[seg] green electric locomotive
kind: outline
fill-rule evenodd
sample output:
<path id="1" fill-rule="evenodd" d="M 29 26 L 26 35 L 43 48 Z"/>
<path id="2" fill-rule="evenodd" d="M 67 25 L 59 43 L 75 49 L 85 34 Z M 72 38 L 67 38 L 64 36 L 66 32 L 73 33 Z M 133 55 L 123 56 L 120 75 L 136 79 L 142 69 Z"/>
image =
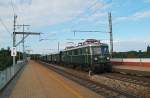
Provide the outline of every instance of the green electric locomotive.
<path id="1" fill-rule="evenodd" d="M 93 72 L 98 73 L 107 72 L 111 72 L 112 68 L 112 66 L 110 62 L 110 57 L 109 52 L 108 45 L 103 43 L 100 43 L 100 41 L 92 39 L 89 39 L 87 40 L 83 43 L 79 43 L 79 45 L 75 47 L 68 48 L 63 51 L 60 52 L 61 62 L 64 63 L 68 65 L 71 64 L 75 66 L 73 67 L 80 66 L 82 67 L 80 68 L 86 68 L 93 71 Z"/>
<path id="2" fill-rule="evenodd" d="M 94 73 L 111 72 L 112 68 L 112 65 L 110 61 L 110 57 L 109 52 L 108 45 L 103 43 L 100 43 L 100 41 L 93 39 L 89 39 L 82 43 L 79 43 L 78 46 L 74 46 L 68 47 L 64 50 L 57 53 L 52 54 L 48 55 L 42 57 L 42 60 L 47 62 L 50 63 L 64 64 L 64 65 L 72 67 L 82 67 L 80 68 L 85 69 L 93 71 Z"/>

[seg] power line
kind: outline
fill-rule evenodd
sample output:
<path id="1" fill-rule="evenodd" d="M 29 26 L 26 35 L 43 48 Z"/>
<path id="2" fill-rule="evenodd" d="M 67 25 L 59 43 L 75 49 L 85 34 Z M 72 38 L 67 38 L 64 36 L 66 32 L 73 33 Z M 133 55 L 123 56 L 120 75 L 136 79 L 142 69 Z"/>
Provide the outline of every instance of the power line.
<path id="1" fill-rule="evenodd" d="M 24 21 L 24 18 L 22 14 L 21 16 L 21 14 L 25 13 L 25 9 L 23 9 L 23 4 L 22 7 L 17 5 L 18 4 L 15 5 L 17 12 L 18 10 L 18 15 L 20 13 L 19 17 L 20 16 L 20 20 Z"/>
<path id="2" fill-rule="evenodd" d="M 84 18 L 84 17 L 87 18 L 90 17 L 93 14 L 97 13 L 97 10 L 94 10 L 94 12 L 89 13 L 88 15 L 85 16 L 85 15 L 83 17 L 80 17 L 82 15 L 86 12 L 93 8 L 100 1 L 96 0 L 96 2 L 94 2 L 93 4 L 91 4 L 91 6 L 86 9 L 86 11 L 83 13 L 80 14 L 80 15 L 77 16 L 81 18 Z M 102 24 L 101 23 L 100 24 L 99 23 L 97 25 L 99 25 L 99 27 L 102 27 L 103 28 L 107 26 L 105 24 Z M 81 21 L 80 20 L 75 23 L 74 23 L 74 26 L 77 26 Z M 103 31 L 100 31 L 100 32 L 102 32 L 102 33 L 107 33 Z M 88 25 L 86 24 L 86 26 L 83 26 L 84 28 Z M 71 27 L 73 29 L 73 25 Z M 92 26 L 92 27 L 95 27 L 95 26 Z M 81 24 L 80 24 L 81 25 Z M 91 26 L 90 26 L 91 27 Z M 95 31 L 94 32 L 95 32 Z M 97 31 L 96 31 L 97 32 Z M 99 32 L 99 31 L 98 31 Z"/>
<path id="3" fill-rule="evenodd" d="M 78 32 L 83 32 L 87 33 L 88 32 L 93 32 L 91 33 L 96 32 L 104 33 L 108 33 L 110 32 L 103 31 L 99 31 L 87 30 L 83 31 L 79 30 L 75 30 L 73 31 L 74 33 L 74 37 L 77 31 Z"/>
<path id="4" fill-rule="evenodd" d="M 7 27 L 4 23 L 0 17 L 0 21 L 3 26 L 7 32 L 11 34 L 11 33 Z"/>
<path id="5" fill-rule="evenodd" d="M 15 9 L 14 5 L 13 0 L 11 0 L 11 6 L 14 14 L 15 16 Z"/>
<path id="6" fill-rule="evenodd" d="M 94 6 L 97 4 L 98 0 L 92 4 L 92 5 L 87 8 L 86 11 L 83 12 L 83 13 L 81 13 L 79 15 L 74 18 L 77 19 L 79 17 L 83 18 L 83 17 L 86 17 L 81 15 L 82 15 L 87 11 L 90 10 Z M 79 22 L 75 23 L 75 25 L 79 24 Z M 73 26 L 71 28 L 72 28 Z M 82 17 L 81 16 L 82 16 Z"/>
<path id="7" fill-rule="evenodd" d="M 108 33 L 110 32 L 102 31 L 92 31 L 88 30 L 90 31 L 84 31 L 76 30 L 72 32 L 99 32 L 104 33 Z"/>
<path id="8" fill-rule="evenodd" d="M 16 11 L 16 9 L 19 9 L 17 10 L 21 12 L 19 13 L 23 13 L 20 11 L 18 6 L 14 3 L 14 0 L 9 1 L 11 2 L 12 11 L 13 11 L 15 17 L 16 13 L 18 14 Z"/>
<path id="9" fill-rule="evenodd" d="M 13 10 L 14 15 L 16 15 L 16 13 L 19 14 L 15 11 L 18 10 L 21 14 L 23 12 L 21 8 L 19 10 L 19 6 L 18 8 L 17 4 L 14 3 L 14 0 L 9 1 L 11 2 L 12 12 Z M 22 20 L 23 22 L 23 18 L 22 16 Z M 20 16 L 21 16 L 21 15 L 20 14 Z"/>

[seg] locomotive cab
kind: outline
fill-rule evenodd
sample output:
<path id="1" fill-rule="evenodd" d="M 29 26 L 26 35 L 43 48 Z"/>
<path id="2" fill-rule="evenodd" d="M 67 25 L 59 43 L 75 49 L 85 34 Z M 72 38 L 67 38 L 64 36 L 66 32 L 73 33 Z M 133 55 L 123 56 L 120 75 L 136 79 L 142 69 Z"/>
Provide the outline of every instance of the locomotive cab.
<path id="1" fill-rule="evenodd" d="M 110 62 L 110 58 L 108 46 L 107 44 L 103 44 L 99 45 L 91 47 L 92 52 L 91 50 L 92 56 L 92 63 L 91 67 L 92 65 L 92 70 L 97 73 L 101 73 L 105 71 L 107 72 L 111 72 L 111 66 L 112 66 Z"/>

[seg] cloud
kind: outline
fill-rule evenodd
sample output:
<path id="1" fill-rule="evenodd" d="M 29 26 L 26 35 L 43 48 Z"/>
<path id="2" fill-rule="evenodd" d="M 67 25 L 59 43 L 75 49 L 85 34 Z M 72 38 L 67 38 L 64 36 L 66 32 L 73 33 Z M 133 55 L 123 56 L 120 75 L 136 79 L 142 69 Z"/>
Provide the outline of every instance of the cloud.
<path id="1" fill-rule="evenodd" d="M 131 17 L 133 18 L 139 20 L 137 19 L 149 18 L 150 16 L 150 10 L 145 10 L 147 11 L 137 12 Z"/>
<path id="2" fill-rule="evenodd" d="M 15 10 L 15 14 L 16 12 L 18 16 L 17 20 L 17 24 L 30 24 L 35 31 L 37 28 L 41 28 L 45 26 L 47 27 L 53 25 L 60 24 L 71 20 L 75 17 L 79 15 L 80 13 L 84 12 L 88 5 L 93 3 L 93 0 L 60 0 L 62 1 L 58 0 L 12 0 L 13 1 L 13 5 L 12 3 L 11 5 L 11 0 L 2 0 L 0 2 L 0 17 L 11 32 L 12 32 L 13 24 L 13 11 L 12 6 L 12 4 L 14 8 Z M 2 33 L 6 32 L 1 24 L 0 25 L 0 34 L 1 40 Z"/>
<path id="3" fill-rule="evenodd" d="M 71 21 L 79 23 L 85 22 L 83 24 L 86 25 L 87 23 L 88 27 L 90 23 L 95 25 L 97 23 L 102 20 L 102 24 L 104 21 L 103 20 L 104 16 L 106 19 L 107 17 L 106 9 L 110 7 L 111 6 L 113 7 L 111 3 L 107 4 L 109 3 L 102 2 L 106 0 L 12 0 L 14 1 L 14 5 L 15 11 L 16 12 L 18 16 L 17 20 L 17 24 L 30 24 L 34 31 L 38 30 L 42 30 L 46 32 L 42 37 L 46 38 L 55 39 L 55 37 L 62 38 L 60 32 L 70 32 L 72 28 L 68 29 L 67 26 L 62 26 L 65 27 L 57 30 L 50 29 L 50 31 L 43 30 L 43 26 L 45 29 L 49 28 L 53 28 L 53 26 L 57 25 L 61 26 L 60 25 L 67 22 L 71 25 L 72 25 Z M 0 17 L 7 26 L 10 31 L 13 31 L 13 12 L 10 0 L 1 0 L 0 3 Z M 147 10 L 143 11 L 137 12 L 129 16 L 118 17 L 115 21 L 135 20 L 133 21 L 144 19 L 150 17 L 150 10 Z M 12 43 L 11 34 L 7 33 L 3 26 L 0 23 L 0 41 L 1 47 L 8 45 L 12 46 L 11 45 Z M 41 52 L 43 47 L 48 48 L 46 47 L 57 48 L 56 42 L 54 43 L 49 41 L 50 45 L 46 45 L 48 41 L 42 44 L 32 39 L 30 44 L 34 47 L 33 49 L 37 54 L 40 49 L 36 50 L 40 45 L 41 47 Z M 122 44 L 121 44 L 118 49 L 122 49 L 121 47 L 127 48 Z M 129 42 L 125 42 L 121 41 L 121 43 L 131 43 Z M 65 44 L 61 44 L 63 49 Z M 35 41 L 37 43 L 35 44 L 31 44 Z M 130 41 L 133 43 L 134 45 L 134 41 Z M 82 24 L 77 25 L 82 26 Z M 144 1 L 148 1 L 150 0 L 146 0 Z M 140 43 L 139 48 L 141 44 Z"/>
<path id="4" fill-rule="evenodd" d="M 61 0 L 13 0 L 14 2 L 15 13 L 17 13 L 18 17 L 18 24 L 23 23 L 29 24 L 32 25 L 33 28 L 43 27 L 44 26 L 48 26 L 52 25 L 59 24 L 69 21 L 76 17 L 82 13 L 84 13 L 89 6 L 90 10 L 88 10 L 93 12 L 100 9 L 105 8 L 107 4 L 106 4 L 102 2 L 104 0 L 98 1 L 100 0 L 63 0 L 59 1 Z M 0 15 L 9 28 L 11 29 L 13 24 L 13 12 L 12 8 L 11 3 L 10 1 L 4 0 L 5 1 L 0 1 L 0 4 L 6 6 L 0 6 Z M 101 14 L 97 14 L 93 15 L 92 16 L 90 19 L 103 15 L 103 13 Z M 6 21 L 9 19 L 9 22 Z"/>
<path id="5" fill-rule="evenodd" d="M 135 38 L 128 40 L 115 40 L 114 43 L 114 51 L 129 51 L 133 50 L 137 51 L 140 50 L 145 51 L 148 45 L 150 45 L 150 40 L 148 37 L 146 38 L 141 39 L 143 38 Z"/>
<path id="6" fill-rule="evenodd" d="M 133 14 L 129 16 L 125 16 L 116 18 L 114 21 L 114 23 L 122 21 L 131 20 L 135 21 L 140 20 L 147 18 L 149 18 L 150 16 L 150 10 L 146 10 L 144 11 L 140 11 Z"/>
<path id="7" fill-rule="evenodd" d="M 85 2 L 85 0 L 72 0 L 74 1 L 68 0 L 62 0 L 60 3 L 60 0 L 32 0 L 32 1 L 31 5 L 23 5 L 22 7 L 24 11 L 22 11 L 24 12 L 19 14 L 24 15 L 21 17 L 24 17 L 24 21 L 30 21 L 29 24 L 37 26 L 39 26 L 52 25 L 62 23 L 71 19 L 80 13 L 84 8 L 84 7 L 86 4 L 82 2 Z M 81 5 L 82 4 L 84 5 Z"/>
<path id="8" fill-rule="evenodd" d="M 90 2 L 86 2 L 86 0 L 50 0 L 26 0 L 28 1 L 22 0 L 12 0 L 15 1 L 14 4 L 15 11 L 18 15 L 18 23 L 26 23 L 32 25 L 32 27 L 38 27 L 50 25 L 59 24 L 70 20 L 75 17 L 79 14 L 85 10 L 89 3 Z M 9 1 L 3 0 L 4 1 L 0 1 L 0 5 L 4 5 L 2 6 L 0 6 L 0 15 L 5 23 L 7 24 L 10 24 L 10 21 L 9 22 L 5 21 L 9 19 L 12 23 L 13 22 L 13 13 L 12 9 L 11 4 Z M 11 22 L 11 25 L 8 25 L 8 27 L 12 28 L 12 24 Z M 92 2 L 92 0 L 90 0 L 88 1 Z"/>
<path id="9" fill-rule="evenodd" d="M 150 3 L 150 0 L 144 0 L 145 3 Z"/>
<path id="10" fill-rule="evenodd" d="M 92 10 L 94 12 L 98 10 L 101 10 L 106 8 L 109 7 L 105 5 L 109 5 L 105 3 L 101 0 L 99 1 L 95 0 L 97 1 L 92 5 L 90 10 Z"/>

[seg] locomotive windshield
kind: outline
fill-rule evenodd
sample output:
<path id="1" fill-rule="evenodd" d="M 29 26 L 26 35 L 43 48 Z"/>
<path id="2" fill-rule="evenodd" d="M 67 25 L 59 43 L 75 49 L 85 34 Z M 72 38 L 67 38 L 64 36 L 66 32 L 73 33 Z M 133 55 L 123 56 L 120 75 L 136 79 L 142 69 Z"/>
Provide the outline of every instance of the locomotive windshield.
<path id="1" fill-rule="evenodd" d="M 94 55 L 97 54 L 101 54 L 101 51 L 100 47 L 94 47 L 93 49 L 93 53 Z"/>
<path id="2" fill-rule="evenodd" d="M 109 53 L 108 46 L 103 46 L 102 45 L 101 50 L 102 55 L 107 54 Z"/>
<path id="3" fill-rule="evenodd" d="M 94 55 L 99 54 L 103 54 L 101 55 L 108 54 L 109 53 L 108 46 L 102 46 L 100 47 L 94 47 L 93 49 L 93 53 Z"/>

